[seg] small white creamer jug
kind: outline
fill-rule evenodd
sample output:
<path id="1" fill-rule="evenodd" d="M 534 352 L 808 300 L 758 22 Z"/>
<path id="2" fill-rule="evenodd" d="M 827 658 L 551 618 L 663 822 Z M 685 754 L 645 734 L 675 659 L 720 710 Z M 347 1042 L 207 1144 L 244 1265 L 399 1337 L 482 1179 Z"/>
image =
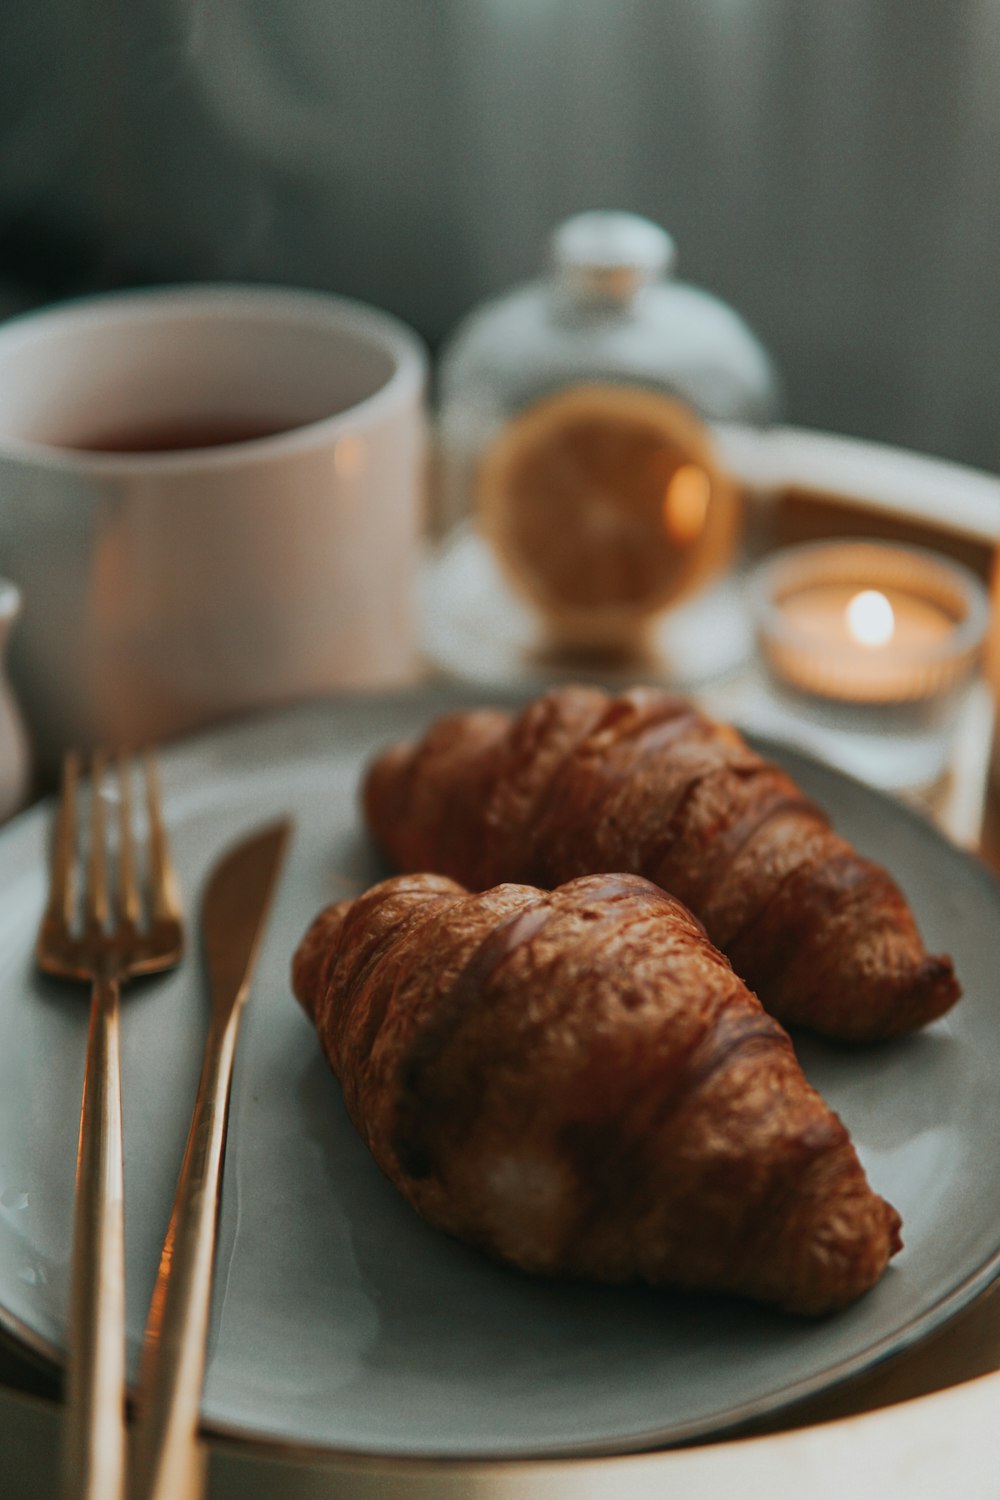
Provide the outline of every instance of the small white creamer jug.
<path id="1" fill-rule="evenodd" d="M 5 666 L 8 639 L 11 628 L 21 611 L 22 597 L 19 588 L 9 580 L 0 579 L 0 823 L 10 817 L 24 805 L 29 792 L 31 769 L 29 745 L 23 718 L 8 681 Z"/>

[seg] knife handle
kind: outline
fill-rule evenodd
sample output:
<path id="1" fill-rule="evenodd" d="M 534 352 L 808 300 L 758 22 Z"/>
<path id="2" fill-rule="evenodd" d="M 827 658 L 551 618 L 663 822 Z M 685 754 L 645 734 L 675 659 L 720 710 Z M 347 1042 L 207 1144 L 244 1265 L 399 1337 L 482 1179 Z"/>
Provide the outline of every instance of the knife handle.
<path id="1" fill-rule="evenodd" d="M 132 1500 L 194 1500 L 204 1492 L 204 1453 L 198 1433 L 214 1266 L 218 1211 L 235 1049 L 242 1008 L 236 1004 L 224 1024 L 210 1026 L 188 1138 L 147 1321 L 140 1364 L 134 1437 Z"/>

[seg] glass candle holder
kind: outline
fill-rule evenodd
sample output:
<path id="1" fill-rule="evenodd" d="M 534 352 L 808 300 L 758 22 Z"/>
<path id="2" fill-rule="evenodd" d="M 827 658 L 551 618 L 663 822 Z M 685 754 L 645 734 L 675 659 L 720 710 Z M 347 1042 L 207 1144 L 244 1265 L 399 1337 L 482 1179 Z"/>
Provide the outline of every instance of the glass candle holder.
<path id="1" fill-rule="evenodd" d="M 946 771 L 958 716 L 980 661 L 989 613 L 986 589 L 972 572 L 942 556 L 920 549 L 866 541 L 831 541 L 784 549 L 757 567 L 750 592 L 758 651 L 770 683 L 778 727 L 828 761 L 885 790 L 917 790 L 929 787 Z"/>

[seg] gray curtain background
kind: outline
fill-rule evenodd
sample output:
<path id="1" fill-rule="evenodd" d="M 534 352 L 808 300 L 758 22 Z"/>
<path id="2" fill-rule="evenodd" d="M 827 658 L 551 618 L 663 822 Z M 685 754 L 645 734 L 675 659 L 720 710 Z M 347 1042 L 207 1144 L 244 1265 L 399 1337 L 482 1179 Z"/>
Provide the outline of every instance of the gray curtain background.
<path id="1" fill-rule="evenodd" d="M 770 348 L 785 378 L 789 421 L 879 439 L 1000 471 L 997 370 L 1000 345 L 1000 0 L 218 0 L 4 0 L 0 25 L 0 310 L 104 286 L 173 279 L 248 278 L 320 286 L 373 301 L 408 319 L 435 347 L 474 302 L 536 272 L 550 228 L 564 215 L 595 206 L 629 209 L 657 219 L 678 239 L 681 275 L 735 304 Z"/>

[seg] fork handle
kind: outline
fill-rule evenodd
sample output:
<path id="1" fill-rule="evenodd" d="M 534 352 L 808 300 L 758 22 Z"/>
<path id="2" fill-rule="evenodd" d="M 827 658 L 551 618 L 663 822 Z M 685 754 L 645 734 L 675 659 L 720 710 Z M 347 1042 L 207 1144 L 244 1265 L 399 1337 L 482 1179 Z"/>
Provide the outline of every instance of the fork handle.
<path id="1" fill-rule="evenodd" d="M 132 1500 L 194 1500 L 203 1493 L 205 1463 L 198 1430 L 213 1277 L 216 1230 L 234 1057 L 241 1012 L 237 1005 L 223 1025 L 214 1020 L 210 1028 L 190 1129 L 148 1317 L 140 1365 Z"/>
<path id="2" fill-rule="evenodd" d="M 118 1500 L 124 1493 L 125 1439 L 125 1305 L 122 1118 L 120 1075 L 119 985 L 116 979 L 106 976 L 93 982 L 78 1149 L 71 1271 L 64 1467 L 64 1494 L 74 1500 Z"/>

